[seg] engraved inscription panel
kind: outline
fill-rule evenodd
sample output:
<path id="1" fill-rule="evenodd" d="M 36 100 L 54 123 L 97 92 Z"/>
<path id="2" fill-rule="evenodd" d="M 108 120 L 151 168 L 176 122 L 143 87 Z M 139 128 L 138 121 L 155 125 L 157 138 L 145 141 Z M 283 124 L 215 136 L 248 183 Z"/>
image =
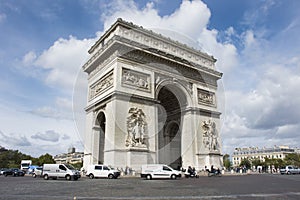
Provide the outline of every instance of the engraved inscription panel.
<path id="1" fill-rule="evenodd" d="M 198 102 L 199 104 L 203 104 L 211 106 L 216 106 L 215 95 L 215 93 L 205 90 L 201 89 L 198 89 Z"/>

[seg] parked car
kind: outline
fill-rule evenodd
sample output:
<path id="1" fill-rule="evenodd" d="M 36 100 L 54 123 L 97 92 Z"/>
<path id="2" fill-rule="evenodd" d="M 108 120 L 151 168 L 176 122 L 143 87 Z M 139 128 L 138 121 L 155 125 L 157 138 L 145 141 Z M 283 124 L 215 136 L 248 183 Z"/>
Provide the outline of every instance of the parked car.
<path id="1" fill-rule="evenodd" d="M 2 175 L 9 176 L 7 175 L 18 176 L 24 176 L 25 174 L 25 172 L 17 168 L 10 168 L 12 169 L 8 169 L 2 173 L 4 174 Z"/>
<path id="2" fill-rule="evenodd" d="M 115 179 L 119 177 L 120 175 L 120 171 L 118 170 L 116 170 L 108 166 L 104 165 L 89 165 L 87 168 L 86 177 L 87 175 L 90 179 L 97 178 L 104 178 Z"/>
<path id="3" fill-rule="evenodd" d="M 291 174 L 300 174 L 300 169 L 296 167 L 292 166 L 286 166 L 280 169 L 280 173 L 283 175 L 284 174 L 290 175 Z"/>
<path id="4" fill-rule="evenodd" d="M 34 178 L 38 177 L 42 177 L 43 168 L 41 167 L 37 167 L 33 169 L 32 173 L 32 177 Z"/>

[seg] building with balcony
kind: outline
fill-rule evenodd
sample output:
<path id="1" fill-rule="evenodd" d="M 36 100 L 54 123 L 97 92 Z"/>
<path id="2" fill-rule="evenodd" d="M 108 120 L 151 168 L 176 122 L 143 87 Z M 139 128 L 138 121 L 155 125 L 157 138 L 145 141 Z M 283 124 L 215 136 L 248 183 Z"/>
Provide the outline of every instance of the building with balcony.
<path id="1" fill-rule="evenodd" d="M 66 163 L 72 164 L 79 163 L 83 162 L 84 153 L 82 152 L 76 152 L 74 147 L 70 147 L 72 148 L 69 148 L 67 153 L 63 153 L 55 156 L 53 158 L 57 164 Z"/>
<path id="2" fill-rule="evenodd" d="M 235 149 L 232 156 L 232 161 L 233 167 L 235 167 L 239 166 L 242 160 L 245 159 L 251 160 L 258 159 L 262 162 L 264 162 L 266 158 L 271 159 L 281 159 L 283 160 L 288 154 L 295 153 L 300 153 L 300 149 L 296 148 L 291 148 L 288 146 L 275 146 L 268 148 L 264 147 L 264 148 L 253 147 L 239 148 L 235 148 Z"/>

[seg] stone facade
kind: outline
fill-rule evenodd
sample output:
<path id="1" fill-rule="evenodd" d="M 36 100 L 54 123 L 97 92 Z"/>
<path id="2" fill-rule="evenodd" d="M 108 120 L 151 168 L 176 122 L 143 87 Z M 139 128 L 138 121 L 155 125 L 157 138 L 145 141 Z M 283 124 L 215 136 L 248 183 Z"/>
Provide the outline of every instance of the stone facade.
<path id="1" fill-rule="evenodd" d="M 253 147 L 235 148 L 235 149 L 232 156 L 232 162 L 234 167 L 239 167 L 243 159 L 247 159 L 251 161 L 254 160 L 260 160 L 261 162 L 265 162 L 265 158 L 272 159 L 280 159 L 284 160 L 284 159 L 288 154 L 295 153 L 300 153 L 298 148 L 291 148 L 287 146 L 273 146 L 275 147 L 263 148 Z"/>
<path id="2" fill-rule="evenodd" d="M 216 91 L 218 86 L 217 81 L 222 78 L 222 73 L 216 71 L 215 66 L 216 61 L 213 57 L 138 26 L 118 19 L 92 47 L 89 51 L 91 57 L 82 68 L 88 75 L 88 96 L 86 110 L 86 122 L 84 167 L 90 164 L 102 163 L 121 168 L 130 167 L 138 171 L 142 164 L 162 163 L 170 165 L 175 168 L 193 166 L 199 169 L 212 165 L 222 167 L 221 143 L 219 134 L 221 113 L 218 111 Z"/>
<path id="3" fill-rule="evenodd" d="M 55 159 L 56 164 L 67 163 L 71 164 L 82 163 L 83 161 L 84 156 L 84 152 L 77 152 L 76 153 L 75 148 L 71 147 L 73 148 L 69 148 L 67 153 L 63 153 L 58 155 L 53 156 L 54 161 Z"/>

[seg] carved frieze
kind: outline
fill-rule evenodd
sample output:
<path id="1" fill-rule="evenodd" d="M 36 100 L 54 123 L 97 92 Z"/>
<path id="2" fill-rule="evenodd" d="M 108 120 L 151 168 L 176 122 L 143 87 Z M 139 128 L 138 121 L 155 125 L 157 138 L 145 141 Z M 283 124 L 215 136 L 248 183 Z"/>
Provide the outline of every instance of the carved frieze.
<path id="1" fill-rule="evenodd" d="M 150 74 L 148 74 L 125 68 L 122 68 L 122 86 L 128 87 L 136 89 L 141 90 L 148 92 L 151 92 L 151 79 Z"/>
<path id="2" fill-rule="evenodd" d="M 91 85 L 90 89 L 89 100 L 91 100 L 98 96 L 109 89 L 113 86 L 113 73 L 112 71 L 110 72 L 104 76 L 98 81 L 95 84 Z"/>
<path id="3" fill-rule="evenodd" d="M 209 150 L 210 151 L 219 151 L 220 147 L 219 141 L 219 137 L 218 132 L 216 127 L 216 123 L 210 120 L 206 120 L 208 121 L 203 121 L 201 127 L 203 131 L 203 137 L 202 137 L 204 148 Z"/>
<path id="4" fill-rule="evenodd" d="M 197 89 L 198 95 L 198 102 L 199 104 L 203 104 L 214 107 L 216 106 L 215 95 L 215 93 L 205 90 L 197 88 L 199 89 Z"/>

